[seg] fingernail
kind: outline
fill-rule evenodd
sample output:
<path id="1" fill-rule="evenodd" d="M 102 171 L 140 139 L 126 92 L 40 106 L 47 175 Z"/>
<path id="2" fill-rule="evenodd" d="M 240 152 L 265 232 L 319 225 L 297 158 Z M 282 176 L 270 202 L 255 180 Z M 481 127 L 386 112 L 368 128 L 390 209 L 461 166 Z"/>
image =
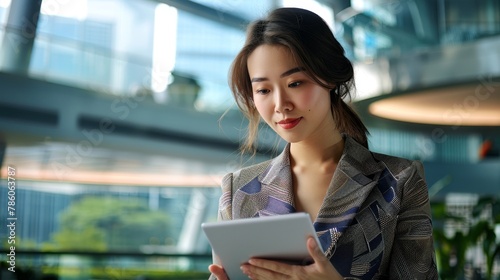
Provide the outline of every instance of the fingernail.
<path id="1" fill-rule="evenodd" d="M 252 279 L 252 276 L 246 267 L 240 267 L 240 268 L 244 274 L 249 278 L 247 279 Z"/>
<path id="2" fill-rule="evenodd" d="M 247 268 L 243 266 L 240 266 L 240 268 L 244 274 L 248 276 L 249 279 L 251 279 L 250 274 Z"/>

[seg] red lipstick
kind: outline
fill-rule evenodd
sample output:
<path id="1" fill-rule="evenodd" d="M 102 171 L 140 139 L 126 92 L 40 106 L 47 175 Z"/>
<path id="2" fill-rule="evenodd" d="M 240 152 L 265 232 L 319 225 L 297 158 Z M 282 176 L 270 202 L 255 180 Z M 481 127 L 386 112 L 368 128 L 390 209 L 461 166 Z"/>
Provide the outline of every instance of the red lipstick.
<path id="1" fill-rule="evenodd" d="M 291 129 L 298 125 L 302 118 L 301 117 L 299 118 L 289 118 L 279 121 L 277 124 L 281 126 L 282 128 L 287 129 Z"/>

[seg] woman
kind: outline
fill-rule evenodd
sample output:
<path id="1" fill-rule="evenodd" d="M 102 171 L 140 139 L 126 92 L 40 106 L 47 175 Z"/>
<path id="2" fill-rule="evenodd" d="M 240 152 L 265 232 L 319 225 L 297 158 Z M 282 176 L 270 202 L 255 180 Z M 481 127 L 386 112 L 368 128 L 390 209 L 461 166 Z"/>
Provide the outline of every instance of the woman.
<path id="1" fill-rule="evenodd" d="M 422 164 L 413 161 L 370 152 L 367 143 L 367 130 L 359 118 L 342 99 L 349 96 L 353 81 L 353 67 L 344 55 L 344 51 L 324 21 L 311 11 L 294 8 L 281 8 L 273 11 L 264 19 L 256 21 L 249 27 L 245 45 L 235 59 L 231 71 L 231 87 L 238 106 L 249 119 L 249 134 L 243 150 L 251 150 L 257 135 L 258 124 L 261 118 L 281 137 L 288 143 L 282 154 L 271 160 L 225 175 L 222 184 L 222 194 L 219 204 L 219 220 L 303 212 L 309 213 L 314 223 L 324 254 L 311 237 L 306 243 L 314 263 L 306 266 L 295 266 L 268 260 L 253 259 L 241 266 L 242 271 L 253 279 L 438 279 L 434 256 L 430 207 Z M 227 279 L 222 266 L 214 263 L 208 268 L 217 279 Z"/>

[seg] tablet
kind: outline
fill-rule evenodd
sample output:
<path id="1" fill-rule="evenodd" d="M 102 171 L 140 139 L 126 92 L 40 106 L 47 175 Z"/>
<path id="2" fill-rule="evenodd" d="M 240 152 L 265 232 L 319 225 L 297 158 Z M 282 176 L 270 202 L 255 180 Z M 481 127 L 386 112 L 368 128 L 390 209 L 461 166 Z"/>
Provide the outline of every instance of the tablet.
<path id="1" fill-rule="evenodd" d="M 309 214 L 300 212 L 290 214 L 252 218 L 203 223 L 202 228 L 214 252 L 218 257 L 230 280 L 249 279 L 240 269 L 241 264 L 246 263 L 250 258 L 255 257 L 275 260 L 290 263 L 303 265 L 311 263 L 312 259 L 309 255 L 306 244 L 307 239 L 310 235 L 316 239 L 317 244 L 320 244 L 310 218 Z"/>

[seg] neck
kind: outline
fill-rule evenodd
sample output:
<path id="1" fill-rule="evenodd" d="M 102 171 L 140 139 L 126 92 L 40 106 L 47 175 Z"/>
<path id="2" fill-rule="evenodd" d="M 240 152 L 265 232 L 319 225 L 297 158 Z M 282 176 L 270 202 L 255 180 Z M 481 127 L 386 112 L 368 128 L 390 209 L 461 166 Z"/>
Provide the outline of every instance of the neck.
<path id="1" fill-rule="evenodd" d="M 302 167 L 314 166 L 318 164 L 330 163 L 337 164 L 343 152 L 344 146 L 344 141 L 341 134 L 336 132 L 329 137 L 327 137 L 313 141 L 305 141 L 293 143 L 290 146 L 290 154 L 293 166 L 297 167 L 301 166 Z"/>

